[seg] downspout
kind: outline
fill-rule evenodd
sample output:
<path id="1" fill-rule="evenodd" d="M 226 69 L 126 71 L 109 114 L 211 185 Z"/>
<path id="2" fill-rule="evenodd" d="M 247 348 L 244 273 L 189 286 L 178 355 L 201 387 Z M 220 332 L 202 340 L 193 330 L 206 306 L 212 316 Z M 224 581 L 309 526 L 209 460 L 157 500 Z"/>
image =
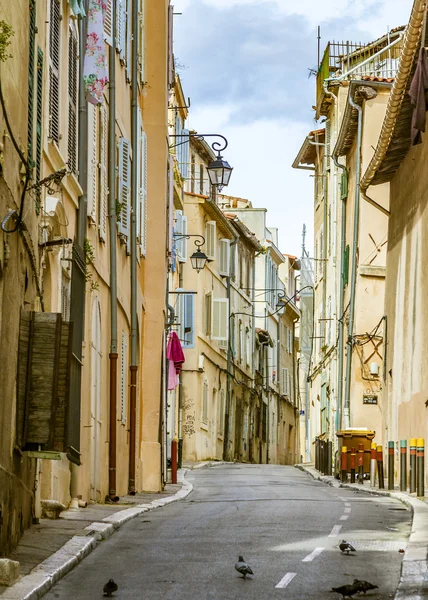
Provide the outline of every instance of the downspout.
<path id="1" fill-rule="evenodd" d="M 116 103 L 115 65 L 116 57 L 116 37 L 113 31 L 111 46 L 109 50 L 109 112 L 108 135 L 109 189 L 109 220 L 110 254 L 110 315 L 111 323 L 109 360 L 110 364 L 110 372 L 109 393 L 110 397 L 109 408 L 109 498 L 115 501 L 119 499 L 116 494 L 116 437 L 117 415 L 117 363 L 118 359 L 117 344 L 117 283 L 116 230 L 117 226 L 116 203 L 116 148 L 115 125 Z M 111 3 L 112 23 L 116 23 L 116 2 Z"/>
<path id="2" fill-rule="evenodd" d="M 133 160 L 131 166 L 131 228 L 130 232 L 131 238 L 131 348 L 130 375 L 130 426 L 129 449 L 129 476 L 128 489 L 130 494 L 134 495 L 136 491 L 135 484 L 136 450 L 136 415 L 137 381 L 138 362 L 137 351 L 138 324 L 137 317 L 137 215 L 138 191 L 138 171 L 137 158 L 140 154 L 137 150 L 139 142 L 138 129 L 138 87 L 137 83 L 138 69 L 138 55 L 137 46 L 139 21 L 138 8 L 138 2 L 132 1 L 132 52 L 131 75 L 131 144 Z"/>
<path id="3" fill-rule="evenodd" d="M 360 192 L 361 162 L 362 124 L 362 107 L 359 105 L 349 95 L 349 103 L 358 113 L 357 145 L 356 154 L 355 195 L 354 216 L 353 239 L 350 303 L 350 311 L 348 328 L 347 351 L 346 373 L 344 406 L 343 415 L 345 428 L 350 428 L 350 401 L 351 375 L 353 342 L 353 334 L 355 314 L 355 293 L 356 287 L 357 265 L 358 238 L 359 234 L 359 214 Z"/>
<path id="4" fill-rule="evenodd" d="M 232 314 L 231 307 L 231 285 L 232 269 L 233 266 L 230 262 L 229 267 L 229 274 L 227 277 L 227 288 L 228 310 L 228 335 L 227 358 L 227 368 L 226 391 L 226 400 L 224 429 L 223 450 L 223 460 L 227 462 L 229 451 L 229 419 L 230 407 L 231 385 L 231 370 L 232 356 L 230 328 Z M 237 244 L 240 236 L 238 234 L 230 244 L 231 247 Z"/>
<path id="5" fill-rule="evenodd" d="M 344 301 L 344 287 L 343 283 L 344 259 L 346 243 L 346 206 L 347 196 L 344 197 L 341 190 L 342 205 L 341 218 L 340 253 L 340 289 L 339 293 L 338 346 L 338 374 L 337 395 L 336 418 L 336 432 L 342 428 L 342 413 L 343 391 L 343 363 L 344 341 L 344 325 L 343 321 Z M 347 175 L 347 171 L 346 167 L 338 162 L 338 157 L 333 154 L 332 156 L 334 164 L 339 168 Z"/>

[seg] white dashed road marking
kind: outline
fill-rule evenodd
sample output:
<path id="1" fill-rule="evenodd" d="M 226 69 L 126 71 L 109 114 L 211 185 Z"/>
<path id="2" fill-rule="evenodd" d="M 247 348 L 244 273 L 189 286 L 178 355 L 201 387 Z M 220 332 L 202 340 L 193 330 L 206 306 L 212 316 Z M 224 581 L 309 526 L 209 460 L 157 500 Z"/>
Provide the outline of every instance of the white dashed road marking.
<path id="1" fill-rule="evenodd" d="M 339 533 L 342 527 L 341 525 L 335 525 L 332 530 L 328 537 L 336 537 Z"/>
<path id="2" fill-rule="evenodd" d="M 343 515 L 340 517 L 340 521 L 341 520 L 343 521 L 348 519 L 349 517 L 349 515 Z"/>
<path id="3" fill-rule="evenodd" d="M 287 573 L 275 587 L 276 588 L 285 588 L 292 580 L 296 575 L 296 573 Z"/>
<path id="4" fill-rule="evenodd" d="M 302 562 L 310 562 L 320 554 L 321 554 L 324 549 L 325 548 L 315 548 L 315 550 L 310 554 L 303 559 Z"/>
<path id="5" fill-rule="evenodd" d="M 348 513 L 352 512 L 351 511 L 351 507 L 345 507 L 344 510 L 345 514 Z"/>

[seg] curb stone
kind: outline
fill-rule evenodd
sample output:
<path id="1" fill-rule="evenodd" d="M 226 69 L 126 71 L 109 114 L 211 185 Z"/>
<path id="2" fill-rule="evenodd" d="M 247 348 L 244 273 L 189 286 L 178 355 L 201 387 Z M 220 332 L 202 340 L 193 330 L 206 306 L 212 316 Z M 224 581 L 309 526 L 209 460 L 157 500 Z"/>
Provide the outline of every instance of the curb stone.
<path id="1" fill-rule="evenodd" d="M 186 469 L 181 469 L 178 473 L 178 483 L 182 483 L 182 487 L 175 495 L 119 511 L 105 518 L 100 522 L 93 522 L 84 529 L 88 532 L 85 536 L 74 536 L 69 540 L 56 552 L 37 566 L 27 575 L 23 577 L 16 583 L 5 590 L 0 596 L 0 600 L 38 600 L 45 594 L 76 565 L 80 562 L 97 547 L 98 542 L 106 540 L 112 536 L 115 531 L 128 521 L 144 513 L 161 507 L 184 498 L 193 490 L 193 485 L 185 479 Z"/>
<path id="2" fill-rule="evenodd" d="M 294 466 L 313 478 L 336 488 L 345 488 L 357 491 L 364 491 L 373 495 L 391 497 L 405 504 L 412 511 L 412 527 L 407 546 L 403 559 L 400 580 L 395 596 L 395 600 L 420 600 L 428 597 L 428 505 L 423 501 L 402 492 L 383 490 L 376 490 L 362 486 L 358 488 L 351 484 L 343 484 L 331 476 L 320 475 L 315 469 L 299 464 Z"/>

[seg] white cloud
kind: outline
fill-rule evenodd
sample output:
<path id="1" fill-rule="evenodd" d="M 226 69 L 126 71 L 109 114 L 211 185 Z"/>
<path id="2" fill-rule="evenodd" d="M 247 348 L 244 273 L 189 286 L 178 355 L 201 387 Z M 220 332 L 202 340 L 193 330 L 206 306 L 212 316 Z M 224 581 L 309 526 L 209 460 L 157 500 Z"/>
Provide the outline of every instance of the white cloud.
<path id="1" fill-rule="evenodd" d="M 229 118 L 233 111 L 233 106 L 206 106 L 193 110 L 188 122 L 189 126 L 201 132 L 211 133 L 218 132 L 228 139 L 229 145 L 222 155 L 234 168 L 230 184 L 224 193 L 250 199 L 255 207 L 264 207 L 268 209 L 267 225 L 279 227 L 280 249 L 286 253 L 300 255 L 301 249 L 303 222 L 308 228 L 307 248 L 312 249 L 313 178 L 308 175 L 309 171 L 296 171 L 290 167 L 300 147 L 310 128 L 307 124 L 289 120 L 273 121 L 266 119 L 256 120 L 249 124 L 235 125 L 231 124 Z"/>

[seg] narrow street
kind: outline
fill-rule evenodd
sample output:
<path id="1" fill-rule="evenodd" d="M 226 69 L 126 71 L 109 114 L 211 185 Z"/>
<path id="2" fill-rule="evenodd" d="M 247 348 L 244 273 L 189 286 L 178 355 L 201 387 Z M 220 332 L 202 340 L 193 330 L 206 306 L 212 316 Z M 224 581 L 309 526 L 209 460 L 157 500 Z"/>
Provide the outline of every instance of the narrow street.
<path id="1" fill-rule="evenodd" d="M 94 599 L 102 596 L 103 585 L 112 577 L 120 587 L 114 597 L 122 599 L 176 600 L 185 599 L 246 599 L 255 600 L 285 597 L 297 600 L 335 599 L 341 596 L 329 593 L 331 588 L 352 582 L 355 577 L 378 585 L 379 589 L 367 594 L 367 598 L 386 599 L 393 597 L 399 581 L 402 555 L 398 550 L 405 548 L 411 525 L 411 512 L 393 499 L 350 490 L 333 488 L 312 479 L 306 474 L 292 467 L 236 464 L 216 466 L 188 472 L 187 477 L 195 489 L 186 499 L 135 519 L 125 525 L 109 540 L 102 544 L 44 597 L 48 599 Z M 251 565 L 255 576 L 244 581 L 234 569 L 239 553 Z M 350 541 L 357 551 L 349 556 L 341 554 L 337 544 L 343 539 Z"/>

